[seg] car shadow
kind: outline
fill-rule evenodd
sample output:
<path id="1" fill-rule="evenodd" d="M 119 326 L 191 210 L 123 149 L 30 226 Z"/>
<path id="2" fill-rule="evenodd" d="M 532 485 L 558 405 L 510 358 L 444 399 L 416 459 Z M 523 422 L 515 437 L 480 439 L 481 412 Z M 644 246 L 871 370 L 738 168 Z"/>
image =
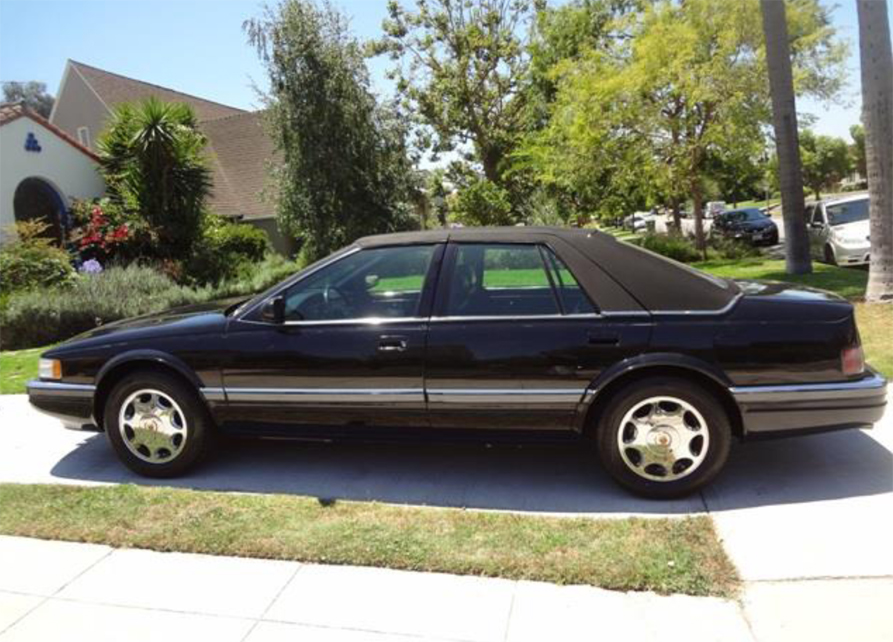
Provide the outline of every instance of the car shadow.
<path id="1" fill-rule="evenodd" d="M 893 488 L 893 455 L 881 444 L 859 430 L 790 439 L 739 444 L 734 447 L 725 471 L 703 494 L 672 501 L 651 501 L 635 497 L 616 486 L 601 469 L 588 448 L 565 446 L 488 447 L 481 445 L 325 443 L 266 440 L 227 440 L 213 458 L 188 476 L 170 480 L 150 480 L 136 476 L 117 461 L 102 434 L 87 438 L 53 467 L 53 476 L 69 480 L 169 486 L 193 489 L 305 495 L 330 500 L 378 501 L 399 504 L 572 514 L 682 514 L 704 512 L 705 504 L 712 511 L 816 501 L 889 493 Z"/>

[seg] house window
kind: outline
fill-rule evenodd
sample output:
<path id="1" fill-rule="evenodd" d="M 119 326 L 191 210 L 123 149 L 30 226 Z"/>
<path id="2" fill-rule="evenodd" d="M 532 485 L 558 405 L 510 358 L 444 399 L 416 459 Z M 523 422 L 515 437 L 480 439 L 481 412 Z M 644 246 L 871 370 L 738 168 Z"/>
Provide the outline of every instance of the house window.
<path id="1" fill-rule="evenodd" d="M 85 147 L 90 148 L 90 135 L 89 128 L 85 126 L 77 127 L 77 134 L 79 143 Z"/>

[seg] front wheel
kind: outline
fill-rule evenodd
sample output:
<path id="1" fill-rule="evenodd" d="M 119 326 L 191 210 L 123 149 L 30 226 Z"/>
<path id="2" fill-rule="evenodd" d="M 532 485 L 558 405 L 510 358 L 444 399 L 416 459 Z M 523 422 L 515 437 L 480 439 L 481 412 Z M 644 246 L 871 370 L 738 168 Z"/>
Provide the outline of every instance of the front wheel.
<path id="1" fill-rule="evenodd" d="M 608 404 L 597 432 L 599 454 L 604 467 L 617 483 L 636 494 L 651 498 L 663 499 L 683 496 L 696 491 L 716 477 L 727 459 L 731 443 L 731 429 L 728 417 L 721 404 L 703 388 L 685 379 L 657 377 L 638 381 L 616 395 Z"/>
<path id="2" fill-rule="evenodd" d="M 104 421 L 107 436 L 118 457 L 128 468 L 143 476 L 163 478 L 181 475 L 194 466 L 207 454 L 214 432 L 207 411 L 195 391 L 175 377 L 158 372 L 134 372 L 120 381 L 112 390 L 105 408 Z"/>

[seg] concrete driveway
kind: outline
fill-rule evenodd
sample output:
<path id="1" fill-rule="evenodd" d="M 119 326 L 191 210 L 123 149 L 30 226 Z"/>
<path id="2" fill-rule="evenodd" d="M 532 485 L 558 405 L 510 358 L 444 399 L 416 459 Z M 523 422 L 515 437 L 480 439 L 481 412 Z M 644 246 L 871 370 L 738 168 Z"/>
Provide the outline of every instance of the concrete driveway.
<path id="1" fill-rule="evenodd" d="M 888 411 L 883 421 L 870 431 L 847 431 L 793 439 L 737 444 L 725 471 L 713 485 L 700 494 L 682 500 L 659 502 L 635 498 L 614 486 L 585 449 L 565 447 L 507 447 L 317 443 L 242 440 L 229 442 L 203 467 L 185 478 L 157 482 L 137 477 L 118 463 L 103 435 L 64 430 L 59 423 L 31 409 L 24 395 L 0 396 L 0 430 L 5 447 L 0 450 L 0 482 L 84 484 L 129 483 L 170 485 L 189 488 L 299 494 L 319 497 L 538 513 L 599 516 L 711 514 L 745 580 L 844 577 L 893 577 L 893 553 L 889 527 L 893 521 L 893 412 Z"/>

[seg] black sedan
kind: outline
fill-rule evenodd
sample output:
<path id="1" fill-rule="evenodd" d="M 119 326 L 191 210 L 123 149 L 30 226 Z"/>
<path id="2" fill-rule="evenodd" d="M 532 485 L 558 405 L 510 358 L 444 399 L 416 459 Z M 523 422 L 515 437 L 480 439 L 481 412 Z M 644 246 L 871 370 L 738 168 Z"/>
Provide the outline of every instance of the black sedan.
<path id="1" fill-rule="evenodd" d="M 253 298 L 236 304 L 179 309 L 99 327 L 43 354 L 40 379 L 28 385 L 31 404 L 72 426 L 104 429 L 115 452 L 130 469 L 155 478 L 182 474 L 199 461 L 219 434 L 327 439 L 354 437 L 460 438 L 595 442 L 602 464 L 625 488 L 654 498 L 689 494 L 715 477 L 726 460 L 732 439 L 869 426 L 883 415 L 886 380 L 864 365 L 852 305 L 834 295 L 793 285 L 730 281 L 712 277 L 594 231 L 542 228 L 442 230 L 365 238 Z"/>
<path id="2" fill-rule="evenodd" d="M 755 207 L 727 211 L 717 215 L 713 221 L 713 233 L 717 233 L 725 237 L 749 243 L 753 245 L 776 245 L 779 241 L 779 233 L 776 225 L 771 218 Z"/>

